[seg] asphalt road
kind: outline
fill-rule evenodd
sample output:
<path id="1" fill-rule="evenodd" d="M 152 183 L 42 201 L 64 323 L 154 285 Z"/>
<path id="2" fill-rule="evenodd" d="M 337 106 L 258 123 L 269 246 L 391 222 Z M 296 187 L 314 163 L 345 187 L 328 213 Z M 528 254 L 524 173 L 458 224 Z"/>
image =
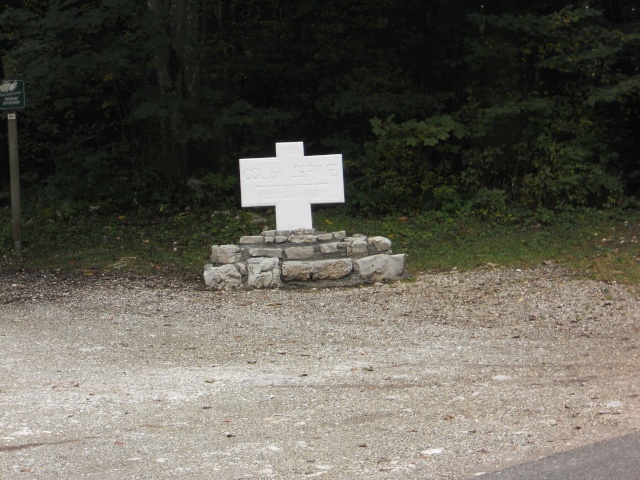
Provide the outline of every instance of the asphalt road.
<path id="1" fill-rule="evenodd" d="M 636 480 L 640 479 L 640 433 L 634 433 L 573 450 L 553 455 L 531 462 L 497 472 L 479 476 L 483 480 Z"/>

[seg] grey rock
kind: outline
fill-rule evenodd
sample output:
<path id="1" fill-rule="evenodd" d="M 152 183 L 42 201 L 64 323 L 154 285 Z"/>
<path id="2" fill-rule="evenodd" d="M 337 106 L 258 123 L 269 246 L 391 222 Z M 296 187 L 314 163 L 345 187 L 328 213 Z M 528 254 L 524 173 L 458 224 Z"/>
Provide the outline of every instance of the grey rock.
<path id="1" fill-rule="evenodd" d="M 282 258 L 282 249 L 278 248 L 268 248 L 253 248 L 249 249 L 249 255 L 252 257 L 261 257 Z"/>
<path id="2" fill-rule="evenodd" d="M 382 253 L 391 251 L 392 246 L 392 242 L 388 238 L 380 236 L 369 237 L 368 242 L 370 246 L 372 246 L 376 253 Z"/>
<path id="3" fill-rule="evenodd" d="M 344 231 L 340 231 L 338 232 L 334 232 L 333 235 L 334 239 L 337 240 L 344 240 L 346 237 L 346 232 Z"/>
<path id="4" fill-rule="evenodd" d="M 377 281 L 378 278 L 373 279 L 373 276 L 382 272 L 386 271 L 387 263 L 387 256 L 383 255 L 377 255 L 373 256 L 368 256 L 355 260 L 354 267 L 355 272 L 363 279 L 368 280 Z"/>
<path id="5" fill-rule="evenodd" d="M 239 242 L 241 245 L 248 244 L 259 244 L 264 243 L 264 237 L 261 235 L 257 236 L 244 236 L 240 238 Z"/>
<path id="6" fill-rule="evenodd" d="M 283 262 L 282 267 L 282 281 L 307 281 L 311 278 L 312 268 L 309 262 L 290 261 L 288 262 Z"/>
<path id="7" fill-rule="evenodd" d="M 384 279 L 388 280 L 397 279 L 401 277 L 405 274 L 405 267 L 407 258 L 407 254 L 398 254 L 394 255 L 388 255 L 388 264 L 386 274 Z"/>
<path id="8" fill-rule="evenodd" d="M 314 243 L 317 241 L 317 237 L 315 235 L 305 234 L 295 234 L 297 235 L 292 235 L 289 240 L 292 244 L 305 244 Z"/>
<path id="9" fill-rule="evenodd" d="M 319 247 L 321 253 L 324 254 L 328 254 L 337 253 L 338 251 L 338 243 L 336 242 L 332 242 L 334 243 L 321 244 Z"/>
<path id="10" fill-rule="evenodd" d="M 240 249 L 237 245 L 215 245 L 211 247 L 211 262 L 215 264 L 230 264 L 238 262 L 241 258 Z"/>
<path id="11" fill-rule="evenodd" d="M 279 264 L 279 260 L 276 258 L 251 258 L 247 260 L 247 267 L 248 273 L 247 286 L 254 288 L 276 288 L 280 286 L 281 282 L 281 278 Z"/>
<path id="12" fill-rule="evenodd" d="M 404 272 L 404 268 L 406 260 L 406 254 L 390 255 L 379 254 L 358 259 L 354 261 L 354 270 L 362 278 L 367 281 L 371 281 L 376 282 L 382 280 L 389 280 L 401 278 Z"/>
<path id="13" fill-rule="evenodd" d="M 347 255 L 352 256 L 363 256 L 368 255 L 368 244 L 366 238 L 353 238 L 347 245 Z"/>
<path id="14" fill-rule="evenodd" d="M 208 288 L 219 290 L 233 288 L 240 288 L 242 285 L 242 275 L 236 268 L 234 265 L 224 265 L 217 267 L 210 264 L 206 264 L 203 276 L 205 283 Z"/>
<path id="15" fill-rule="evenodd" d="M 345 277 L 351 273 L 353 269 L 353 263 L 352 259 L 348 258 L 346 259 L 320 260 L 320 261 L 311 262 L 313 270 L 312 275 L 312 280 L 333 280 Z"/>
<path id="16" fill-rule="evenodd" d="M 313 258 L 314 254 L 314 246 L 301 246 L 299 247 L 293 247 L 285 248 L 285 254 L 287 259 L 292 260 L 304 260 Z"/>
<path id="17" fill-rule="evenodd" d="M 317 239 L 320 241 L 330 241 L 334 239 L 334 237 L 332 233 L 321 233 L 317 234 Z"/>

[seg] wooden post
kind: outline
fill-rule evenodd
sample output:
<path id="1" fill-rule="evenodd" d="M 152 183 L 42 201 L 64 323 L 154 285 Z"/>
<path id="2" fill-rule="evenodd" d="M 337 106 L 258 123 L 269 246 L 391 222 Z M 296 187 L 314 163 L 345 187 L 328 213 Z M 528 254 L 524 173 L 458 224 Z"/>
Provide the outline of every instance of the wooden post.
<path id="1" fill-rule="evenodd" d="M 16 112 L 10 111 L 7 116 L 8 128 L 9 159 L 10 163 L 10 182 L 12 215 L 12 230 L 15 252 L 21 256 L 22 248 L 22 228 L 20 190 L 19 159 L 18 154 L 18 146 L 17 125 Z"/>

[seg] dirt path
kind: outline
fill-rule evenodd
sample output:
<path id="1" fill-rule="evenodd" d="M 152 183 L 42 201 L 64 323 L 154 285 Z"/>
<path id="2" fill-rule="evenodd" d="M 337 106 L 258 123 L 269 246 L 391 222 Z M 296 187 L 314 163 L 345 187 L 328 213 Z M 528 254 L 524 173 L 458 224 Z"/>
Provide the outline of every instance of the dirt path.
<path id="1" fill-rule="evenodd" d="M 414 282 L 341 290 L 208 292 L 195 285 L 149 279 L 103 278 L 84 279 L 29 275 L 0 275 L 0 479 L 138 478 L 241 479 L 296 478 L 367 479 L 465 479 L 487 471 L 637 430 L 640 426 L 640 287 L 577 280 L 556 269 L 525 271 L 504 270 L 427 275 Z"/>

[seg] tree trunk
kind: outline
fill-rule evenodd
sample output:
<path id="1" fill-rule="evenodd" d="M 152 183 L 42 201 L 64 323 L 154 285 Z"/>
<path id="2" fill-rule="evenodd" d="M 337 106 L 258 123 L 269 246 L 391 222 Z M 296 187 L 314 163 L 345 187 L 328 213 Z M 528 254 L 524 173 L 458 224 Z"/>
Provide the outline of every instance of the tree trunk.
<path id="1" fill-rule="evenodd" d="M 156 15 L 158 29 L 167 36 L 167 46 L 159 49 L 155 59 L 158 86 L 162 95 L 170 95 L 189 103 L 198 103 L 200 79 L 200 64 L 198 56 L 198 38 L 199 12 L 194 0 L 148 0 L 149 9 Z M 161 137 L 165 175 L 170 186 L 176 186 L 187 178 L 189 167 L 189 156 L 188 145 L 184 138 L 184 132 L 188 128 L 184 112 L 179 108 L 161 120 Z"/>
<path id="2" fill-rule="evenodd" d="M 619 0 L 602 0 L 602 4 L 606 19 L 610 22 L 617 23 L 622 23 L 623 19 L 622 12 Z"/>

